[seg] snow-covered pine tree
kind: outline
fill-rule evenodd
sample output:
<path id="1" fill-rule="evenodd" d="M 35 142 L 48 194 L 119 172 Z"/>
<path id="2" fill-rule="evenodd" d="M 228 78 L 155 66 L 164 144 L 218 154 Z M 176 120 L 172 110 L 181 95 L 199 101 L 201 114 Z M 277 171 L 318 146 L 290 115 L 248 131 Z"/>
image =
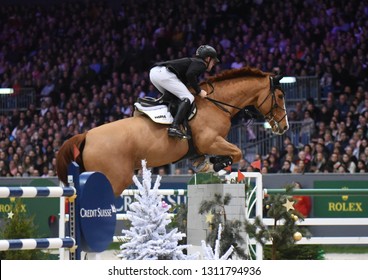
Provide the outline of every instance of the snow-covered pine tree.
<path id="1" fill-rule="evenodd" d="M 220 244 L 221 238 L 222 228 L 221 224 L 219 224 L 218 231 L 217 239 L 215 243 L 215 249 L 213 250 L 211 246 L 206 244 L 206 243 L 203 239 L 202 242 L 202 248 L 204 252 L 204 259 L 209 260 L 228 260 L 232 253 L 234 249 L 235 248 L 231 245 L 230 247 L 223 256 L 220 257 Z"/>
<path id="2" fill-rule="evenodd" d="M 131 222 L 131 226 L 129 230 L 122 230 L 123 234 L 129 241 L 120 246 L 121 252 L 118 257 L 129 260 L 190 260 L 198 258 L 198 254 L 186 255 L 182 252 L 191 245 L 178 245 L 178 242 L 186 235 L 174 229 L 167 233 L 166 226 L 171 222 L 168 211 L 171 207 L 162 200 L 162 196 L 158 193 L 161 177 L 158 175 L 154 185 L 151 189 L 151 171 L 146 166 L 146 161 L 142 159 L 143 180 L 141 184 L 135 175 L 132 179 L 140 192 L 134 196 L 136 201 L 129 205 L 129 211 L 127 211 L 128 218 Z"/>

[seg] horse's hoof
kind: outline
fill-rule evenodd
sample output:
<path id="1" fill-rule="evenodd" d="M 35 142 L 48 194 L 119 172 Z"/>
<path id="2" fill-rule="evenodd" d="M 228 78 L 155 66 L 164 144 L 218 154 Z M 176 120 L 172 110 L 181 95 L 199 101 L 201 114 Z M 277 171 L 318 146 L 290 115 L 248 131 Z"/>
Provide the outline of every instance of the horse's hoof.
<path id="1" fill-rule="evenodd" d="M 213 166 L 214 171 L 217 172 L 221 170 L 226 167 L 226 164 L 222 163 L 215 163 Z"/>

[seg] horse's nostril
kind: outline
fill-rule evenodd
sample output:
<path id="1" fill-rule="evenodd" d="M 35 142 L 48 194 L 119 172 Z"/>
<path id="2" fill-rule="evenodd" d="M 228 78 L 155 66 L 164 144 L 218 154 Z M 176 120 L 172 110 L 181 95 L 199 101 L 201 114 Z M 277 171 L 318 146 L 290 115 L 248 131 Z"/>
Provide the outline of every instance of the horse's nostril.
<path id="1" fill-rule="evenodd" d="M 288 125 L 284 126 L 284 131 L 288 130 L 288 126 L 286 126 Z"/>

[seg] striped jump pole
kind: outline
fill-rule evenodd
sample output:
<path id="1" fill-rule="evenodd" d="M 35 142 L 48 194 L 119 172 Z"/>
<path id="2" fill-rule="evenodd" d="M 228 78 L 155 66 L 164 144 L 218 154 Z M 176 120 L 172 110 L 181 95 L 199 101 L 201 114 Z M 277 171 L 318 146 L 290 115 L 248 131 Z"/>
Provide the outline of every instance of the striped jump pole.
<path id="1" fill-rule="evenodd" d="M 0 240 L 0 251 L 17 250 L 25 250 L 44 249 L 73 248 L 77 245 L 73 238 L 41 238 L 39 239 L 16 239 L 4 240 Z"/>
<path id="2" fill-rule="evenodd" d="M 64 197 L 73 197 L 76 193 L 76 189 L 73 187 L 55 187 L 57 186 L 49 187 L 40 187 L 28 186 L 16 187 L 12 187 L 0 186 L 0 198 L 8 198 L 13 197 L 30 198 L 43 197 L 47 198 Z"/>
<path id="3" fill-rule="evenodd" d="M 60 254 L 60 258 L 64 259 L 63 252 L 64 248 L 69 248 L 69 260 L 80 260 L 82 251 L 93 253 L 98 253 L 104 251 L 109 245 L 112 242 L 116 224 L 116 209 L 114 203 L 115 197 L 111 185 L 106 176 L 99 172 L 87 172 L 79 173 L 79 167 L 77 163 L 73 162 L 68 166 L 68 174 L 67 178 L 68 186 L 64 187 L 61 182 L 60 187 L 54 186 L 43 187 L 27 186 L 0 186 L 0 198 L 53 198 L 60 198 L 59 238 L 21 239 L 0 240 L 0 251 L 15 250 L 54 249 L 59 249 Z M 65 205 L 62 200 L 68 197 L 69 207 L 69 236 L 65 238 Z"/>
<path id="4" fill-rule="evenodd" d="M 341 195 L 341 196 L 345 195 L 354 196 L 368 196 L 368 189 L 293 189 L 287 194 L 294 195 L 303 195 L 322 196 Z M 286 189 L 264 189 L 264 194 L 286 194 Z"/>
<path id="5" fill-rule="evenodd" d="M 60 213 L 64 213 L 64 207 L 65 197 L 69 197 L 69 207 L 71 210 L 71 215 L 75 217 L 74 206 L 77 193 L 76 189 L 73 185 L 69 187 L 57 186 L 36 187 L 34 186 L 21 186 L 17 187 L 13 186 L 0 186 L 0 198 L 61 198 L 60 207 Z M 80 254 L 75 252 L 78 252 L 77 239 L 75 238 L 76 232 L 71 232 L 71 237 L 65 237 L 65 233 L 57 238 L 36 238 L 0 240 L 0 251 L 15 250 L 53 249 L 59 249 L 59 252 L 64 252 L 63 248 L 69 248 L 70 259 L 80 259 Z M 70 228 L 75 229 L 76 227 L 74 218 L 69 222 Z M 64 258 L 64 254 L 60 254 L 60 257 Z M 65 230 L 64 224 L 62 229 Z"/>

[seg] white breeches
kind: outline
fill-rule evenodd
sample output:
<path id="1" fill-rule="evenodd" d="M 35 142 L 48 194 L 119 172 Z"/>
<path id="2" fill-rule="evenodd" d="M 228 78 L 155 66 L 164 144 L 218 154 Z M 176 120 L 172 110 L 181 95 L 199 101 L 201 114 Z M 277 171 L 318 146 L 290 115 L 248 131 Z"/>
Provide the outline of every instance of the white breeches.
<path id="1" fill-rule="evenodd" d="M 150 70 L 150 80 L 157 89 L 162 93 L 168 91 L 176 96 L 182 100 L 185 98 L 189 99 L 191 104 L 195 100 L 193 95 L 184 84 L 180 81 L 178 77 L 164 66 L 156 66 Z"/>

